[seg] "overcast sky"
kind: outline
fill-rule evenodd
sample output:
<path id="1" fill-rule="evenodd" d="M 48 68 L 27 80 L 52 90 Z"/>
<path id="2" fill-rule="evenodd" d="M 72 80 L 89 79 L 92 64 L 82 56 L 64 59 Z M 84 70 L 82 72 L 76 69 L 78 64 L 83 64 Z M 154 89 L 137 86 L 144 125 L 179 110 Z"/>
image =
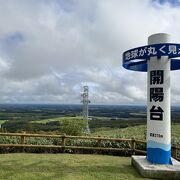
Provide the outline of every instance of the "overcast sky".
<path id="1" fill-rule="evenodd" d="M 80 95 L 83 85 L 89 85 L 91 104 L 146 104 L 147 73 L 129 71 L 122 68 L 122 53 L 127 50 L 136 47 L 146 45 L 148 36 L 155 33 L 161 32 L 170 33 L 173 43 L 180 43 L 180 3 L 175 0 L 128 0 L 124 1 L 118 0 L 0 0 L 0 103 L 56 103 L 60 104 L 65 103 L 80 103 Z M 180 104 L 180 71 L 173 71 L 171 79 L 172 104 Z"/>

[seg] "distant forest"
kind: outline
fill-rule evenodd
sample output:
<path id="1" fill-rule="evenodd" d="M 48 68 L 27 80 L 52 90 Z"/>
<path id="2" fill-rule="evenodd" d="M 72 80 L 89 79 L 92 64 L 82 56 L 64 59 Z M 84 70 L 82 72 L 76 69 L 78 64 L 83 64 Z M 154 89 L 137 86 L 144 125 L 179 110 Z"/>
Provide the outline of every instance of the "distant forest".
<path id="1" fill-rule="evenodd" d="M 58 131 L 62 124 L 61 118 L 65 117 L 70 119 L 74 118 L 74 121 L 78 119 L 82 119 L 82 105 L 44 105 L 30 104 L 26 105 L 12 104 L 0 104 L 0 117 L 1 131 L 15 132 L 24 131 L 28 131 L 32 132 L 36 131 Z M 89 115 L 90 119 L 89 121 L 89 125 L 91 129 L 107 127 L 112 128 L 121 128 L 138 125 L 146 123 L 146 106 L 138 106 L 116 105 L 89 105 Z M 180 107 L 172 107 L 172 122 L 180 123 Z"/>

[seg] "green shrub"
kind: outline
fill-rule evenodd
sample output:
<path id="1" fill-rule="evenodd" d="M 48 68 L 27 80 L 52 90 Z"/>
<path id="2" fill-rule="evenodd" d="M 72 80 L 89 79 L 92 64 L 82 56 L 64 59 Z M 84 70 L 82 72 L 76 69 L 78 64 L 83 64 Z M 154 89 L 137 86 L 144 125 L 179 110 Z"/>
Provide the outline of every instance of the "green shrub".
<path id="1" fill-rule="evenodd" d="M 82 119 L 63 119 L 62 122 L 62 124 L 60 128 L 60 132 L 63 133 L 67 134 L 68 135 L 82 135 L 84 132 L 84 128 L 85 130 L 86 125 L 85 121 Z"/>

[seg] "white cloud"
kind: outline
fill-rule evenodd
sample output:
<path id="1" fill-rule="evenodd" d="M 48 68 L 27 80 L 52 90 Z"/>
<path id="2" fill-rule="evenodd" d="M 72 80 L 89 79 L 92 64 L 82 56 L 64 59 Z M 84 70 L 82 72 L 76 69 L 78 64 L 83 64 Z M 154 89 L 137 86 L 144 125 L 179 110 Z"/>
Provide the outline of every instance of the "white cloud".
<path id="1" fill-rule="evenodd" d="M 141 73 L 128 71 L 122 68 L 121 59 L 122 54 L 125 50 L 147 44 L 147 37 L 153 33 L 162 32 L 166 32 L 172 35 L 173 42 L 180 42 L 180 38 L 179 33 L 180 29 L 179 18 L 180 20 L 179 7 L 168 4 L 160 4 L 155 1 L 146 0 L 142 1 L 129 0 L 125 1 L 113 0 L 109 1 L 103 0 L 75 0 L 63 1 L 53 0 L 51 1 L 41 0 L 24 1 L 18 0 L 8 1 L 0 1 L 0 80 L 1 84 L 0 95 L 0 103 L 14 102 L 29 103 L 80 103 L 80 90 L 84 84 L 90 85 L 90 96 L 92 103 L 127 104 L 146 104 L 146 73 Z M 172 99 L 173 103 L 179 103 L 180 87 L 176 82 L 180 73 L 177 71 L 172 74 Z"/>

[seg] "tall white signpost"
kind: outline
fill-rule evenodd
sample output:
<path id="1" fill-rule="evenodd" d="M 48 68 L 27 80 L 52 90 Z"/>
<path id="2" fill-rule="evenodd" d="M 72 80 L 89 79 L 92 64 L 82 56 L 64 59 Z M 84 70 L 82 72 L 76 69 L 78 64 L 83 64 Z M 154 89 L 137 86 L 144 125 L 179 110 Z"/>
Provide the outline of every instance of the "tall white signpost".
<path id="1" fill-rule="evenodd" d="M 148 76 L 147 85 L 147 158 L 150 162 L 154 163 L 163 164 L 171 164 L 171 130 L 170 107 L 170 60 L 168 56 L 163 56 L 159 57 L 155 56 L 150 58 L 147 62 L 147 72 Z M 169 43 L 169 35 L 165 34 L 156 34 L 148 37 L 148 45 L 156 44 L 161 43 Z M 154 48 L 152 53 L 156 53 Z"/>
<path id="2" fill-rule="evenodd" d="M 163 33 L 151 35 L 148 39 L 148 44 L 149 45 L 131 49 L 123 53 L 123 67 L 127 69 L 136 71 L 147 72 L 147 135 L 147 155 L 146 157 L 149 162 L 153 164 L 172 164 L 171 159 L 171 127 L 170 104 L 170 70 L 175 70 L 180 69 L 180 60 L 171 58 L 180 57 L 180 44 L 169 43 L 170 39 L 170 35 Z"/>

